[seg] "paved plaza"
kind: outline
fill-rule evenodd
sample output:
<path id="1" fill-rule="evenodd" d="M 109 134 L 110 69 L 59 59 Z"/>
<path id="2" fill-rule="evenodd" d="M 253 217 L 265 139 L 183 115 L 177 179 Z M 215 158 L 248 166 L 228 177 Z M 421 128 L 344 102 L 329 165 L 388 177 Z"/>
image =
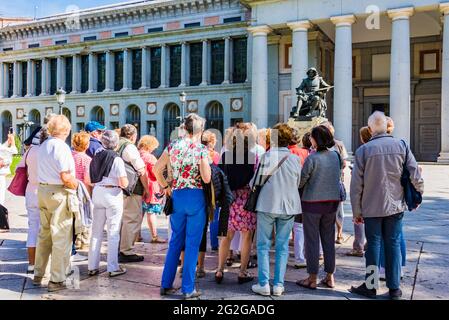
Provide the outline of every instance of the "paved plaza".
<path id="1" fill-rule="evenodd" d="M 112 299 L 162 299 L 159 295 L 160 282 L 167 246 L 149 244 L 150 235 L 145 223 L 143 233 L 144 242 L 136 244 L 138 252 L 146 257 L 143 263 L 127 264 L 128 274 L 111 280 L 107 275 L 105 263 L 105 249 L 102 256 L 101 273 L 98 277 L 88 278 L 87 273 L 87 262 L 74 263 L 75 277 L 70 289 L 51 294 L 44 288 L 35 288 L 31 282 L 31 276 L 26 274 L 27 262 L 26 246 L 27 217 L 23 198 L 18 198 L 8 194 L 7 203 L 10 213 L 11 232 L 0 234 L 0 299 L 25 300 Z M 407 213 L 404 223 L 405 234 L 407 241 L 407 264 L 402 285 L 405 299 L 449 299 L 449 279 L 447 275 L 449 268 L 449 166 L 433 165 L 423 165 L 423 173 L 425 181 L 425 196 L 423 205 L 418 212 Z M 359 285 L 364 275 L 364 259 L 344 256 L 352 245 L 353 236 L 351 219 L 350 204 L 345 204 L 345 243 L 337 247 L 336 289 L 332 290 L 323 288 L 313 291 L 298 287 L 294 282 L 307 276 L 305 270 L 297 270 L 293 268 L 293 258 L 290 257 L 285 283 L 286 293 L 281 298 L 256 296 L 251 293 L 251 284 L 237 285 L 238 263 L 226 270 L 224 282 L 220 285 L 214 283 L 214 272 L 217 262 L 217 254 L 208 252 L 206 259 L 207 278 L 198 280 L 197 287 L 204 292 L 200 299 L 232 299 L 243 300 L 264 299 L 268 300 L 275 299 L 296 300 L 361 299 L 346 290 L 352 285 Z M 162 236 L 167 236 L 167 218 L 159 217 L 159 229 Z M 385 283 L 381 283 L 380 293 L 385 295 L 387 291 Z M 175 287 L 179 288 L 182 280 L 177 276 Z M 182 294 L 170 298 L 180 299 Z M 257 268 L 251 271 L 257 276 Z M 88 252 L 80 252 L 86 256 Z"/>

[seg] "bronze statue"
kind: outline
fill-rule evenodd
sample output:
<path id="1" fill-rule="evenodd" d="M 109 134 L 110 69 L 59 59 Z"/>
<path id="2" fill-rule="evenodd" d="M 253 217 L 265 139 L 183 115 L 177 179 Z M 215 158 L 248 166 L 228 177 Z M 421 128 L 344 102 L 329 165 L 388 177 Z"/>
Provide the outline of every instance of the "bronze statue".
<path id="1" fill-rule="evenodd" d="M 326 115 L 327 106 L 325 98 L 328 91 L 333 87 L 326 83 L 319 75 L 315 68 L 310 68 L 307 72 L 308 77 L 303 79 L 301 84 L 296 90 L 298 98 L 296 107 L 293 107 L 292 116 L 297 119 L 300 117 L 312 118 L 313 117 L 325 117 Z"/>

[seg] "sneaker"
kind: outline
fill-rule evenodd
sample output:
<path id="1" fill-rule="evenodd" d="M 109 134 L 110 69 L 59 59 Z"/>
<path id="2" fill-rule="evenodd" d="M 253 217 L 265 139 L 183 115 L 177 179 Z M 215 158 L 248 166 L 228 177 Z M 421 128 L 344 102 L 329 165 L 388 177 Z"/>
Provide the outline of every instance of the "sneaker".
<path id="1" fill-rule="evenodd" d="M 379 270 L 379 280 L 382 281 L 386 281 L 386 277 L 385 270 L 383 267 L 380 267 Z"/>
<path id="2" fill-rule="evenodd" d="M 42 284 L 43 277 L 34 276 L 33 281 L 32 281 L 34 286 L 41 286 Z"/>
<path id="3" fill-rule="evenodd" d="M 115 277 L 125 274 L 127 272 L 126 268 L 124 268 L 120 266 L 119 265 L 119 270 L 111 272 L 109 272 L 109 277 Z"/>
<path id="4" fill-rule="evenodd" d="M 74 262 L 78 262 L 87 261 L 88 259 L 88 257 L 80 254 L 81 253 L 76 253 L 75 255 L 71 256 L 71 261 Z"/>
<path id="5" fill-rule="evenodd" d="M 98 275 L 100 273 L 99 269 L 95 269 L 93 270 L 89 270 L 88 272 L 88 276 L 90 277 Z"/>
<path id="6" fill-rule="evenodd" d="M 175 294 L 177 290 L 173 288 L 163 288 L 161 287 L 160 291 L 160 295 L 162 296 L 171 295 Z"/>
<path id="7" fill-rule="evenodd" d="M 285 290 L 283 285 L 274 285 L 273 288 L 273 295 L 276 296 L 281 296 L 284 292 Z"/>
<path id="8" fill-rule="evenodd" d="M 365 283 L 364 283 L 358 287 L 355 287 L 353 286 L 348 290 L 352 293 L 366 297 L 372 299 L 376 299 L 377 292 L 376 289 L 369 289 L 367 288 Z"/>
<path id="9" fill-rule="evenodd" d="M 66 289 L 67 288 L 65 282 L 61 282 L 57 283 L 53 282 L 50 281 L 48 284 L 48 292 L 54 292 Z"/>
<path id="10" fill-rule="evenodd" d="M 402 296 L 402 292 L 401 289 L 389 289 L 389 295 L 391 300 L 401 300 Z"/>
<path id="11" fill-rule="evenodd" d="M 196 288 L 192 293 L 186 294 L 183 295 L 184 300 L 194 299 L 199 297 L 201 296 L 201 292 L 196 290 Z"/>
<path id="12" fill-rule="evenodd" d="M 124 253 L 120 253 L 119 256 L 119 262 L 122 263 L 127 263 L 140 262 L 144 261 L 144 257 L 136 254 L 128 255 L 122 254 Z"/>
<path id="13" fill-rule="evenodd" d="M 306 262 L 303 262 L 299 263 L 295 263 L 294 266 L 295 269 L 303 269 L 307 267 L 307 266 Z"/>
<path id="14" fill-rule="evenodd" d="M 269 284 L 264 285 L 266 286 L 261 286 L 260 284 L 256 284 L 252 286 L 252 291 L 257 294 L 264 296 L 270 296 L 270 288 Z"/>

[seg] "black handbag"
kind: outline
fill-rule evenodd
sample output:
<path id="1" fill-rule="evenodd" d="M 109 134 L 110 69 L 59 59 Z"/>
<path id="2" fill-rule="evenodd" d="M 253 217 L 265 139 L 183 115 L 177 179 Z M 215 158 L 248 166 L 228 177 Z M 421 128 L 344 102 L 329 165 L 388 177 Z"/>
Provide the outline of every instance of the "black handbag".
<path id="1" fill-rule="evenodd" d="M 171 196 L 166 196 L 166 199 L 164 207 L 164 212 L 167 217 L 173 213 L 173 200 Z"/>
<path id="2" fill-rule="evenodd" d="M 262 178 L 262 174 L 259 179 L 259 184 L 256 185 L 256 182 L 260 168 L 262 163 L 262 159 L 257 168 L 253 184 L 248 198 L 245 204 L 244 209 L 251 212 L 256 212 L 256 208 L 258 199 L 261 191 L 263 187 L 269 180 L 274 174 L 282 165 L 289 156 L 291 154 L 289 154 L 282 159 L 275 168 L 272 169 L 263 183 L 261 183 Z"/>
<path id="3" fill-rule="evenodd" d="M 8 210 L 2 205 L 0 205 L 0 230 L 7 231 L 9 231 L 9 227 Z"/>
<path id="4" fill-rule="evenodd" d="M 404 199 L 409 211 L 415 210 L 422 202 L 422 195 L 416 189 L 411 182 L 410 177 L 410 173 L 407 167 L 408 158 L 408 154 L 409 150 L 404 140 L 400 140 L 404 145 L 406 150 L 405 159 L 403 165 L 403 169 L 400 181 L 402 186 L 404 190 Z"/>
<path id="5" fill-rule="evenodd" d="M 141 197 L 144 193 L 144 187 L 141 181 L 140 180 L 140 176 L 131 163 L 124 161 L 126 174 L 129 182 L 128 187 L 123 189 L 124 194 L 127 196 L 136 195 L 140 195 Z M 122 145 L 118 151 L 119 156 L 123 159 L 122 155 L 126 147 L 132 143 L 127 142 Z"/>

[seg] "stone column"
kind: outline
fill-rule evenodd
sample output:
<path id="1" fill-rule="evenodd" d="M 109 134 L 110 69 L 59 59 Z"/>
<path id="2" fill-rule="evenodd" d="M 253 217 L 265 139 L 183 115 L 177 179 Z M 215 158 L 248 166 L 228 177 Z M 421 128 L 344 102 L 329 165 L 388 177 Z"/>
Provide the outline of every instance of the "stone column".
<path id="1" fill-rule="evenodd" d="M 225 37 L 224 59 L 224 80 L 222 84 L 229 84 L 230 82 L 230 37 Z"/>
<path id="2" fill-rule="evenodd" d="M 161 83 L 160 88 L 166 88 L 167 86 L 167 51 L 168 49 L 166 44 L 162 44 L 161 47 Z"/>
<path id="3" fill-rule="evenodd" d="M 44 96 L 48 95 L 49 91 L 48 85 L 49 83 L 49 62 L 47 58 L 43 58 L 42 60 L 41 67 L 41 92 L 40 96 Z"/>
<path id="4" fill-rule="evenodd" d="M 262 128 L 267 127 L 268 123 L 268 44 L 267 39 L 268 35 L 272 30 L 269 26 L 265 25 L 255 26 L 247 28 L 253 37 L 252 74 L 251 121 L 256 124 L 258 128 Z"/>
<path id="5" fill-rule="evenodd" d="M 186 87 L 187 81 L 186 82 L 187 70 L 187 44 L 186 42 L 182 42 L 181 45 L 181 81 L 179 87 Z"/>
<path id="6" fill-rule="evenodd" d="M 88 84 L 88 89 L 87 93 L 93 93 L 97 91 L 97 82 L 95 81 L 96 77 L 96 73 L 97 71 L 95 67 L 95 55 L 92 51 L 90 54 L 89 52 L 89 68 L 88 75 L 89 73 Z"/>
<path id="7" fill-rule="evenodd" d="M 102 92 L 109 92 L 113 91 L 113 83 L 112 68 L 112 64 L 114 60 L 113 58 L 113 54 L 110 50 L 106 50 L 108 51 L 105 51 L 105 88 Z"/>
<path id="8" fill-rule="evenodd" d="M 252 58 L 253 39 L 253 38 L 251 34 L 248 34 L 247 41 L 247 74 L 246 81 L 244 82 L 248 83 L 251 82 L 252 70 L 252 62 L 251 64 Z"/>
<path id="9" fill-rule="evenodd" d="M 208 84 L 208 40 L 203 39 L 202 42 L 202 81 L 200 85 L 201 86 L 207 86 Z"/>
<path id="10" fill-rule="evenodd" d="M 131 86 L 132 76 L 132 65 L 131 67 L 132 59 L 132 55 L 131 51 L 127 47 L 125 50 L 124 48 L 123 61 L 123 87 L 120 91 L 127 91 L 131 89 L 132 85 Z"/>
<path id="11" fill-rule="evenodd" d="M 27 92 L 26 97 L 30 97 L 34 96 L 35 88 L 35 72 L 34 61 L 30 59 L 27 62 Z"/>
<path id="12" fill-rule="evenodd" d="M 20 67 L 21 63 L 17 61 L 15 61 L 13 65 L 13 75 L 14 79 L 13 80 L 13 94 L 12 98 L 16 98 L 20 96 L 20 86 L 21 82 L 19 78 L 20 71 Z"/>
<path id="13" fill-rule="evenodd" d="M 336 25 L 334 73 L 334 123 L 336 134 L 336 138 L 343 141 L 349 153 L 352 154 L 352 25 L 355 21 L 355 15 L 334 16 L 330 19 Z"/>
<path id="14" fill-rule="evenodd" d="M 392 20 L 391 60 L 390 75 L 390 115 L 393 119 L 395 123 L 395 130 L 394 135 L 398 138 L 403 139 L 409 143 L 410 139 L 411 104 L 410 99 L 410 26 L 409 18 L 415 10 L 411 7 L 389 10 L 388 15 Z"/>
<path id="15" fill-rule="evenodd" d="M 5 81 L 4 72 L 5 74 L 4 68 L 5 70 L 4 63 L 2 62 L 0 62 L 0 99 L 4 98 L 5 96 Z"/>
<path id="16" fill-rule="evenodd" d="M 149 51 L 147 47 L 143 47 L 141 48 L 142 52 L 142 60 L 141 79 L 141 85 L 140 90 L 144 90 L 148 88 L 149 86 L 148 77 L 149 67 L 148 69 L 149 55 Z"/>
<path id="17" fill-rule="evenodd" d="M 441 112 L 441 150 L 440 154 L 438 158 L 438 162 L 443 163 L 449 164 L 449 2 L 440 4 L 440 9 L 444 16 L 443 44 L 442 63 L 442 81 Z"/>
<path id="18" fill-rule="evenodd" d="M 80 56 L 76 54 L 74 56 L 73 54 L 72 71 L 72 90 L 71 94 L 75 94 L 79 93 L 80 89 L 81 70 L 80 67 Z"/>
<path id="19" fill-rule="evenodd" d="M 64 57 L 58 56 L 57 59 L 57 89 L 61 88 L 65 89 L 65 74 L 64 61 Z"/>
<path id="20" fill-rule="evenodd" d="M 300 21 L 288 23 L 289 28 L 292 30 L 292 66 L 291 75 L 292 101 L 297 101 L 294 98 L 296 94 L 296 89 L 301 83 L 302 79 L 306 77 L 306 73 L 309 66 L 308 61 L 308 29 L 312 26 L 309 20 Z"/>

